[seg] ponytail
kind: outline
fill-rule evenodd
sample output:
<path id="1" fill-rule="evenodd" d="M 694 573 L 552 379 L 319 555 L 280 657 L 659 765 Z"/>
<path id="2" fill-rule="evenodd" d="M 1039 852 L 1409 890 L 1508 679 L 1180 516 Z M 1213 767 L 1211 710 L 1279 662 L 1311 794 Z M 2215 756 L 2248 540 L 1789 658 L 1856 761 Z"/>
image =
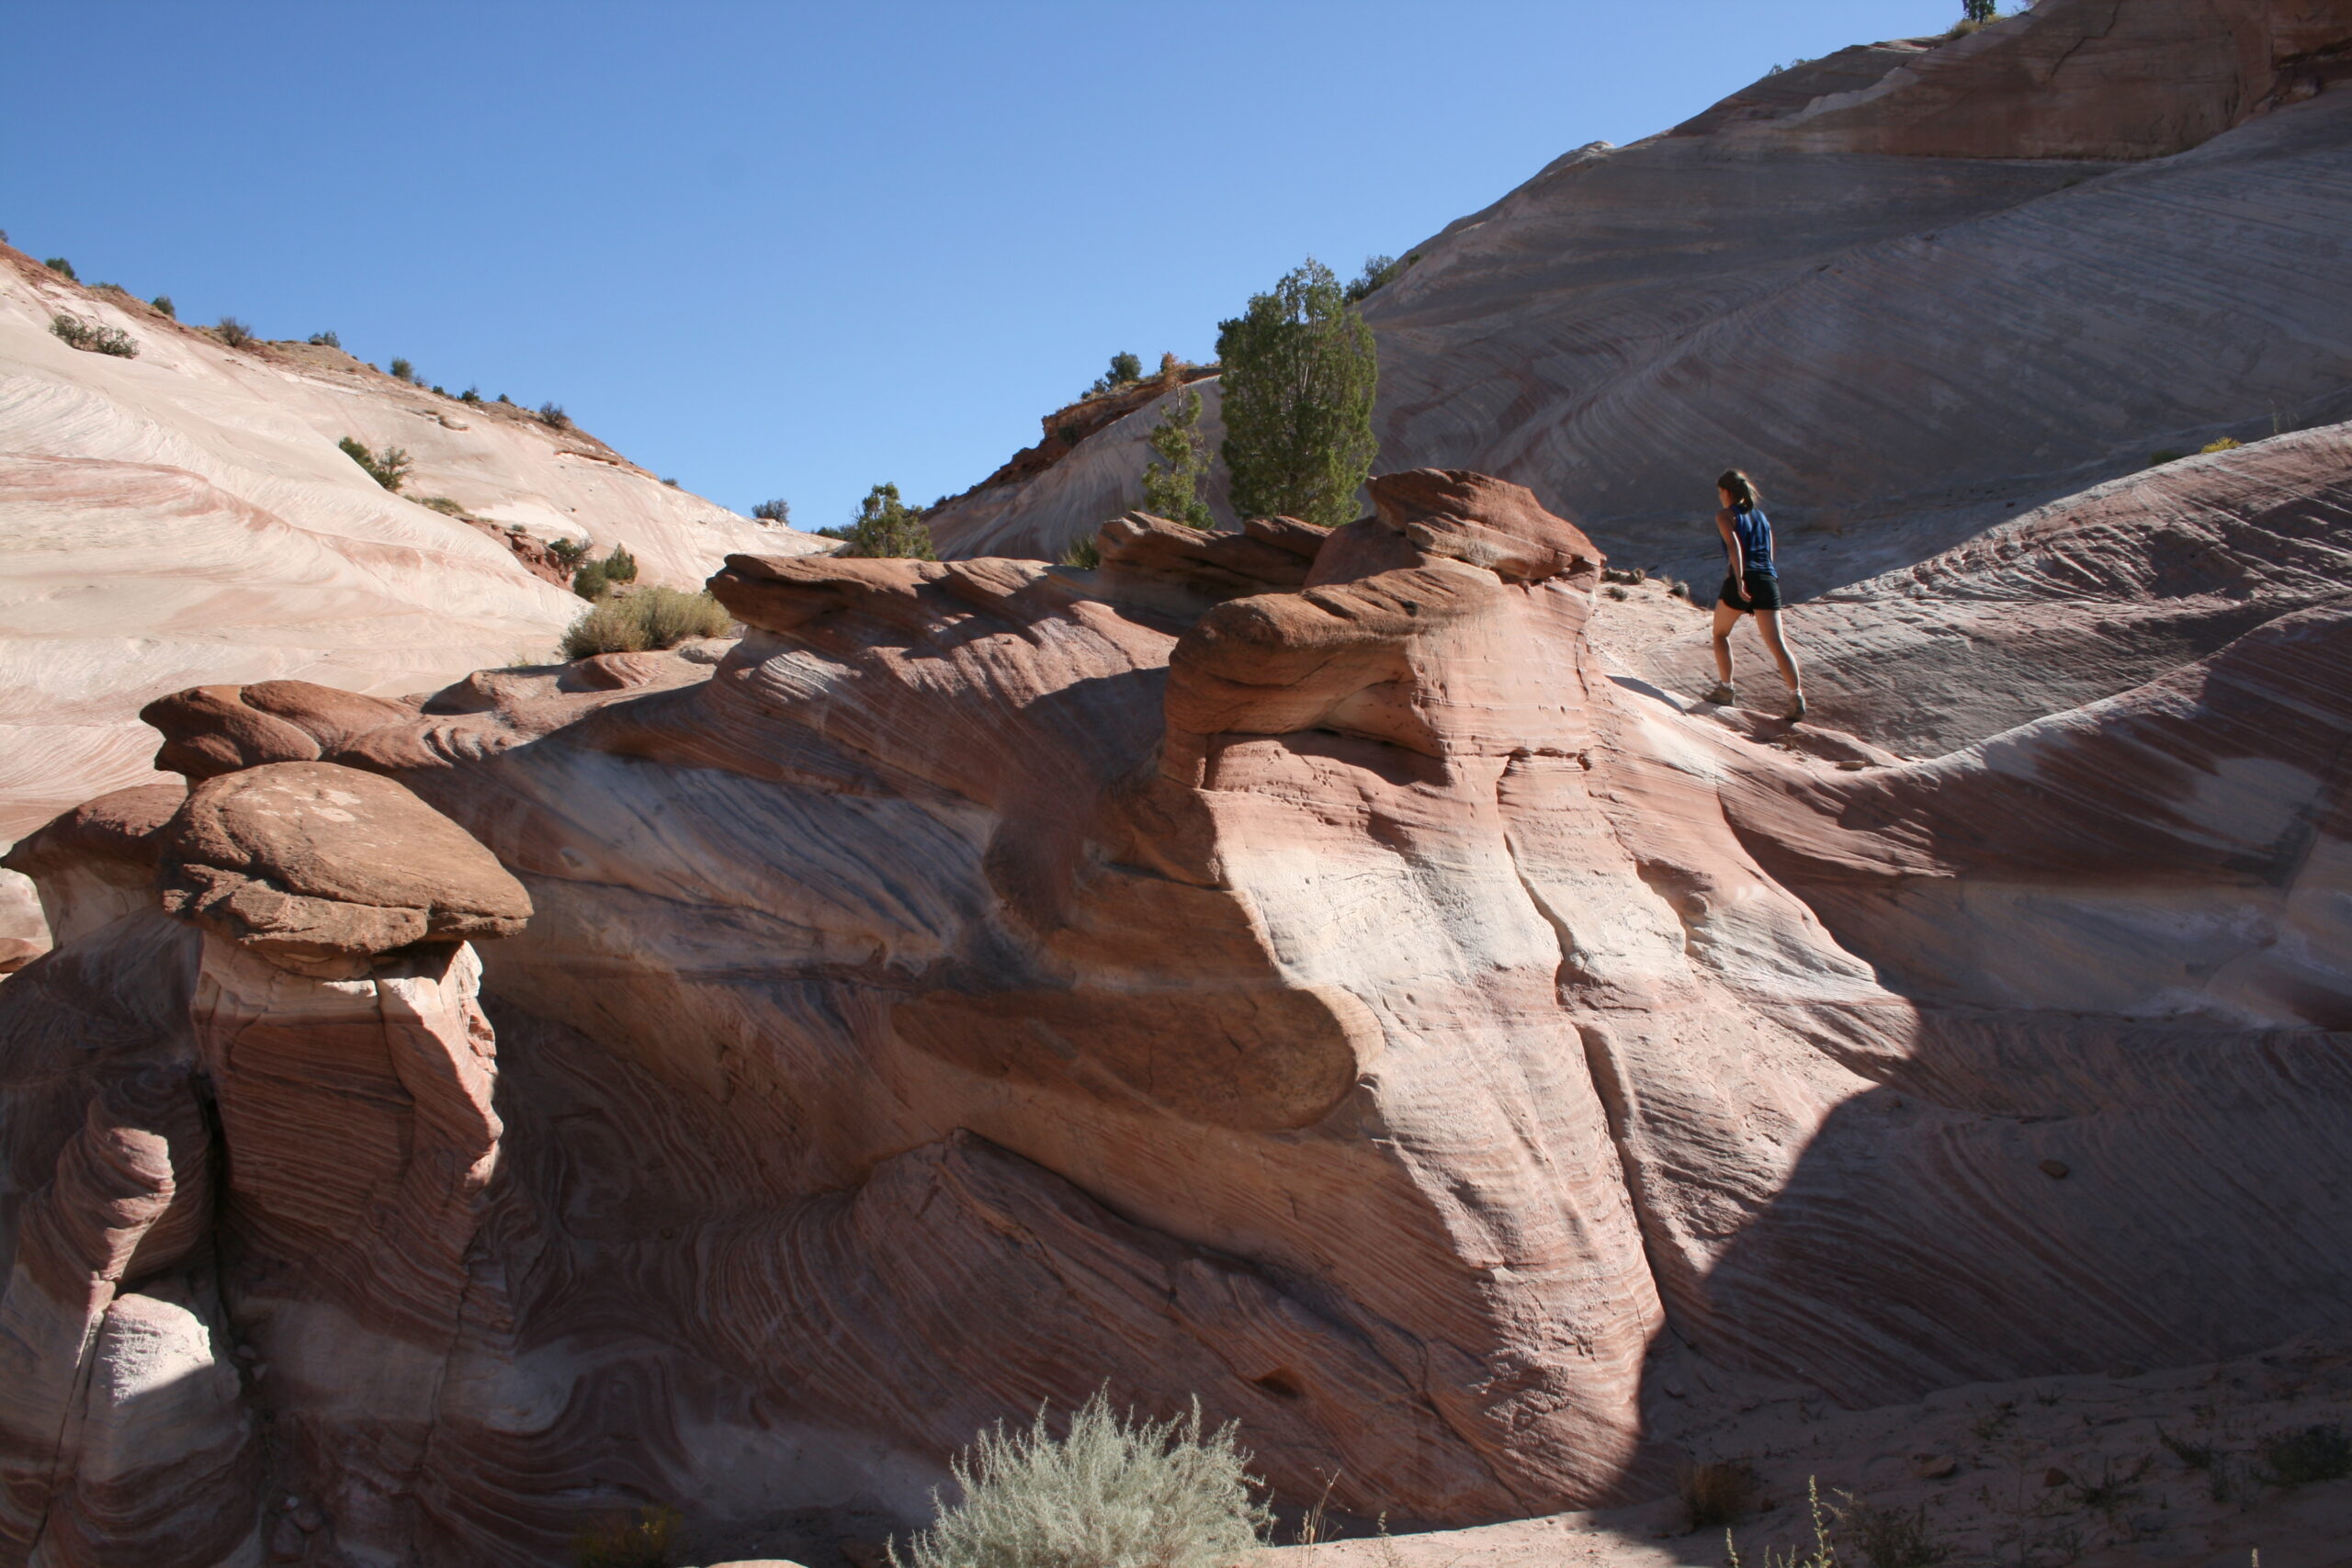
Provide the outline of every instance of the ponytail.
<path id="1" fill-rule="evenodd" d="M 1760 510 L 1760 494 L 1753 480 L 1743 470 L 1730 469 L 1723 473 L 1716 481 L 1718 488 L 1729 493 L 1735 511 Z"/>

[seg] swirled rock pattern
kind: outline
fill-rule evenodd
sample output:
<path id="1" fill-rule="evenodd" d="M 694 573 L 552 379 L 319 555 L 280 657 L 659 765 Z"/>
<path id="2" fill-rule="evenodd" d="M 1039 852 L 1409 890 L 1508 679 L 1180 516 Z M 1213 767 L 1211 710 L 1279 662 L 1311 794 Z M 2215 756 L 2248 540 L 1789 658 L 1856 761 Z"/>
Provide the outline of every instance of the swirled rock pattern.
<path id="1" fill-rule="evenodd" d="M 1978 34 L 1854 48 L 1773 74 L 1672 130 L 1619 149 L 1598 143 L 1563 155 L 1520 187 L 1410 250 L 1415 263 L 1364 303 L 1382 362 L 1375 424 L 1384 465 L 1471 468 L 1521 482 L 1626 562 L 1697 577 L 1715 567 L 1711 478 L 1733 465 L 1761 479 L 1804 596 L 1930 556 L 2026 509 L 2144 465 L 2152 453 L 2352 418 L 2342 369 L 2352 350 L 2352 22 L 2341 6 L 2292 0 L 2046 0 Z M 1136 502 L 1159 402 L 1091 434 L 1049 467 L 981 486 L 932 514 L 945 553 L 1055 555 Z M 1214 380 L 1201 383 L 1208 439 L 1221 439 Z"/>
<path id="2" fill-rule="evenodd" d="M 1973 1382 L 2211 1359 L 2331 1324 L 2352 1280 L 2347 779 L 2352 613 L 2290 592 L 2246 630 L 2108 694 L 1919 762 L 1686 704 L 1595 654 L 1600 553 L 1524 488 L 1462 470 L 1377 479 L 1373 516 L 1328 535 L 1286 523 L 1214 541 L 1138 516 L 1104 531 L 1102 564 L 732 558 L 713 588 L 752 631 L 717 664 L 656 663 L 615 685 L 533 675 L 461 683 L 415 709 L 351 720 L 297 689 L 192 691 L 157 715 L 196 788 L 172 817 L 105 801 L 28 841 L 36 875 L 80 863 L 227 866 L 252 841 L 237 814 L 285 798 L 266 875 L 291 896 L 348 902 L 368 890 L 311 866 L 319 856 L 439 888 L 364 907 L 487 911 L 479 952 L 431 919 L 337 950 L 347 970 L 125 907 L 0 987 L 10 1180 L 0 1213 L 28 1293 L 8 1299 L 22 1344 L 77 1342 L 123 1284 L 185 1313 L 173 1345 L 224 1322 L 251 1360 L 224 1417 L 182 1414 L 143 1497 L 230 1474 L 299 1504 L 265 1532 L 292 1560 L 547 1562 L 586 1519 L 644 1502 L 677 1503 L 703 1555 L 830 1551 L 829 1520 L 915 1521 L 945 1457 L 981 1426 L 1088 1396 L 1239 1420 L 1277 1495 L 1408 1526 L 1472 1523 L 1658 1493 L 1679 1458 L 1664 1403 L 1720 1408 L 1789 1389 L 1866 1407 Z M 107 1461 L 10 1436 L 10 1528 L 136 1532 Z M 2322 505 L 2335 479 L 2286 448 L 2163 475 L 2229 518 Z M 209 1111 L 219 1176 L 179 1230 L 180 1136 L 119 1087 L 141 1073 Z M 2175 525 L 2104 496 L 2075 517 L 2158 550 Z M 368 845 L 431 807 L 406 862 Z M 209 1538 L 152 1561 L 210 1567 L 231 1550 Z M 72 1404 L 33 1378 L 19 1405 Z"/>

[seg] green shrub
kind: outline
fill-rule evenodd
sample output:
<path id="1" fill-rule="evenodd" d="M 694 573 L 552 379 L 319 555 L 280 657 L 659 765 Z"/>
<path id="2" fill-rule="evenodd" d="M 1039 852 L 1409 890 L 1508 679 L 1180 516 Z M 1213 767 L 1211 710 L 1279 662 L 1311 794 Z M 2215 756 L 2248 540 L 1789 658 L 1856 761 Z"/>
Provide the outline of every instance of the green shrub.
<path id="1" fill-rule="evenodd" d="M 1233 505 L 1243 517 L 1290 515 L 1328 527 L 1344 525 L 1358 515 L 1356 495 L 1378 450 L 1371 424 L 1378 361 L 1372 333 L 1329 269 L 1310 257 L 1267 293 L 1252 297 L 1243 316 L 1219 323 L 1218 355 L 1223 369 L 1221 403 L 1227 435 L 1220 451 L 1231 480 Z"/>
<path id="2" fill-rule="evenodd" d="M 413 466 L 403 447 L 389 446 L 380 454 L 375 453 L 353 437 L 346 436 L 339 441 L 338 446 L 384 489 L 396 493 L 400 491 Z"/>
<path id="3" fill-rule="evenodd" d="M 788 501 L 781 499 L 772 499 L 756 504 L 752 508 L 751 515 L 758 520 L 788 525 L 790 512 Z"/>
<path id="4" fill-rule="evenodd" d="M 461 504 L 446 496 L 415 498 L 419 504 L 454 517 L 464 517 L 469 515 Z"/>
<path id="5" fill-rule="evenodd" d="M 1209 469 L 1206 445 L 1198 429 L 1203 400 L 1197 391 L 1189 389 L 1170 395 L 1163 404 L 1160 418 L 1147 442 L 1156 458 L 1148 467 L 1143 479 L 1143 511 L 1206 530 L 1214 526 L 1214 517 L 1199 489 Z"/>
<path id="6" fill-rule="evenodd" d="M 905 507 L 896 483 L 876 484 L 863 501 L 851 524 L 842 530 L 820 530 L 828 536 L 846 539 L 849 547 L 842 554 L 860 558 L 938 559 L 934 544 L 920 512 Z"/>
<path id="7" fill-rule="evenodd" d="M 604 568 L 608 580 L 615 583 L 632 583 L 639 576 L 639 569 L 632 554 L 621 546 L 616 545 L 604 563 Z"/>
<path id="8" fill-rule="evenodd" d="M 1090 386 L 1084 396 L 1092 397 L 1105 394 L 1142 380 L 1143 368 L 1140 357 L 1131 352 L 1122 351 L 1112 355 L 1107 372 Z"/>
<path id="9" fill-rule="evenodd" d="M 681 481 L 675 477 L 663 477 L 661 481 L 666 488 L 681 488 Z"/>
<path id="10" fill-rule="evenodd" d="M 215 334 L 227 347 L 239 348 L 248 345 L 254 341 L 254 335 L 247 323 L 232 315 L 224 315 L 219 319 L 213 330 Z"/>
<path id="11" fill-rule="evenodd" d="M 2173 449 L 2161 449 L 2153 454 L 2145 467 L 2152 468 L 2180 459 L 2189 455 L 2186 450 Z"/>
<path id="12" fill-rule="evenodd" d="M 2260 1445 L 2260 1454 L 2268 1473 L 2263 1478 L 2283 1487 L 2352 1477 L 2352 1440 L 2339 1425 L 2323 1424 L 2273 1436 Z"/>
<path id="13" fill-rule="evenodd" d="M 469 386 L 466 390 L 459 394 L 459 400 L 469 404 L 480 404 L 482 400 L 477 388 Z"/>
<path id="14" fill-rule="evenodd" d="M 612 585 L 602 563 L 593 560 L 580 562 L 573 570 L 571 581 L 571 589 L 581 597 L 593 603 L 600 601 L 610 592 Z"/>
<path id="15" fill-rule="evenodd" d="M 575 1535 L 571 1547 L 576 1568 L 668 1568 L 682 1518 L 676 1508 L 650 1506 L 638 1510 L 634 1516 L 619 1514 L 592 1522 Z"/>
<path id="16" fill-rule="evenodd" d="M 158 295 L 151 301 L 152 307 L 168 319 L 176 319 L 175 306 L 169 295 Z"/>
<path id="17" fill-rule="evenodd" d="M 577 569 L 585 558 L 590 543 L 583 539 L 558 538 L 548 543 L 548 549 L 566 569 Z"/>
<path id="18" fill-rule="evenodd" d="M 572 423 L 561 405 L 549 401 L 544 403 L 536 411 L 537 416 L 542 423 L 556 430 L 569 430 Z M 501 401 L 506 400 L 502 394 Z"/>
<path id="19" fill-rule="evenodd" d="M 70 262 L 62 256 L 47 258 L 43 265 L 48 268 L 70 280 L 78 281 L 78 276 Z"/>
<path id="20" fill-rule="evenodd" d="M 404 357 L 395 356 L 390 362 L 390 373 L 393 378 L 413 383 L 416 378 L 413 363 Z"/>
<path id="21" fill-rule="evenodd" d="M 312 333 L 307 340 L 310 344 L 341 348 L 341 344 L 338 333 L 333 331 L 325 331 Z"/>
<path id="22" fill-rule="evenodd" d="M 1420 259 L 1418 253 L 1400 259 L 1384 254 L 1374 254 L 1366 258 L 1360 275 L 1347 285 L 1345 293 L 1348 302 L 1355 304 L 1396 279 Z"/>
<path id="23" fill-rule="evenodd" d="M 54 335 L 76 349 L 126 358 L 135 357 L 139 352 L 137 344 L 119 329 L 100 323 L 88 322 L 66 314 L 52 315 L 51 329 Z"/>
<path id="24" fill-rule="evenodd" d="M 724 636 L 732 628 L 733 621 L 727 609 L 707 592 L 688 592 L 657 585 L 603 597 L 585 612 L 565 632 L 560 649 L 568 660 L 610 652 L 632 652 L 672 648 L 690 638 Z M 582 569 L 582 576 L 595 569 L 593 565 Z"/>
<path id="25" fill-rule="evenodd" d="M 892 1541 L 888 1555 L 895 1568 L 1218 1568 L 1261 1546 L 1271 1515 L 1251 1495 L 1256 1484 L 1230 1422 L 1205 1438 L 1197 1400 L 1188 1416 L 1159 1421 L 1114 1414 L 1100 1392 L 1074 1414 L 1066 1438 L 1052 1436 L 1042 1410 L 1028 1432 L 1009 1434 L 1001 1424 L 950 1462 L 963 1498 L 911 1540 L 905 1560 Z"/>
<path id="26" fill-rule="evenodd" d="M 1068 545 L 1061 553 L 1057 564 L 1076 569 L 1093 570 L 1100 566 L 1101 555 L 1098 536 L 1091 536 Z"/>

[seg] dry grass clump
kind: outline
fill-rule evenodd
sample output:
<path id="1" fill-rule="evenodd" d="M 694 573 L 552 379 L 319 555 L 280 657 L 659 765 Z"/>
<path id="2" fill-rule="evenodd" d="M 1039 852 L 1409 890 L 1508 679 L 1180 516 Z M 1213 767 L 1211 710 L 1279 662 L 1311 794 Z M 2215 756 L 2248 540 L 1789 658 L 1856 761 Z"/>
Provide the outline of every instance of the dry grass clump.
<path id="1" fill-rule="evenodd" d="M 1684 1467 L 1678 1480 L 1678 1493 L 1688 1516 L 1690 1529 L 1717 1529 L 1734 1523 L 1752 1508 L 1760 1484 L 1753 1469 L 1743 1461 L 1715 1461 Z"/>
<path id="2" fill-rule="evenodd" d="M 1218 1568 L 1261 1546 L 1272 1515 L 1253 1495 L 1254 1479 L 1231 1422 L 1204 1437 L 1197 1400 L 1188 1416 L 1158 1421 L 1114 1413 L 1099 1391 L 1073 1415 L 1067 1438 L 1055 1438 L 1041 1414 L 1027 1432 L 987 1431 L 950 1465 L 963 1499 L 912 1539 L 903 1559 L 895 1541 L 888 1553 L 895 1568 Z"/>
<path id="3" fill-rule="evenodd" d="M 645 651 L 673 648 L 690 638 L 726 636 L 734 625 L 728 610 L 707 592 L 687 592 L 657 585 L 606 596 L 594 604 L 566 630 L 560 646 L 564 659 L 575 660 L 603 653 Z"/>
<path id="4" fill-rule="evenodd" d="M 52 316 L 51 326 L 51 333 L 73 348 L 126 358 L 135 357 L 139 352 L 138 344 L 119 329 L 61 313 Z"/>
<path id="5" fill-rule="evenodd" d="M 257 340 L 247 323 L 233 315 L 225 315 L 220 318 L 212 330 L 215 336 L 225 345 L 233 349 L 245 347 Z"/>
<path id="6" fill-rule="evenodd" d="M 668 1568 L 682 1517 L 676 1509 L 664 1506 L 640 1508 L 634 1515 L 617 1514 L 588 1524 L 573 1538 L 572 1550 L 576 1568 Z"/>

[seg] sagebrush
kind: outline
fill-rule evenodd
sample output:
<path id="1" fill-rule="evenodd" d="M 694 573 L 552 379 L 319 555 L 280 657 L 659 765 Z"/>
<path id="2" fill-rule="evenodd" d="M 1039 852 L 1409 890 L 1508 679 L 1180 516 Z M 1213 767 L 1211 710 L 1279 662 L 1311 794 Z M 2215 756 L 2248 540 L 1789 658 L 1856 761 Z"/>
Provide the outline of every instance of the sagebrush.
<path id="1" fill-rule="evenodd" d="M 76 349 L 126 358 L 136 357 L 140 350 L 136 342 L 119 329 L 61 313 L 53 315 L 51 325 L 51 333 Z"/>
<path id="2" fill-rule="evenodd" d="M 224 345 L 233 348 L 245 347 L 256 340 L 254 334 L 247 323 L 232 315 L 224 315 L 218 320 L 212 331 Z"/>
<path id="3" fill-rule="evenodd" d="M 656 585 L 609 595 L 596 602 L 568 628 L 561 642 L 562 656 L 570 660 L 609 652 L 636 652 L 673 648 L 693 637 L 727 636 L 734 624 L 727 609 L 707 592 L 690 592 Z"/>
<path id="4" fill-rule="evenodd" d="M 668 1568 L 682 1519 L 676 1508 L 649 1506 L 633 1514 L 619 1514 L 592 1522 L 575 1535 L 572 1545 L 576 1568 Z"/>
<path id="5" fill-rule="evenodd" d="M 910 1541 L 904 1557 L 894 1540 L 888 1551 L 894 1568 L 1218 1568 L 1261 1545 L 1271 1520 L 1231 1422 L 1206 1435 L 1197 1400 L 1188 1415 L 1160 1421 L 1115 1412 L 1099 1391 L 1072 1416 L 1067 1437 L 1055 1438 L 1042 1410 L 1027 1431 L 986 1431 L 950 1465 L 963 1497 Z"/>
<path id="6" fill-rule="evenodd" d="M 347 436 L 338 442 L 339 448 L 388 491 L 398 493 L 408 476 L 412 464 L 404 447 L 388 446 L 379 455 L 353 437 Z"/>

